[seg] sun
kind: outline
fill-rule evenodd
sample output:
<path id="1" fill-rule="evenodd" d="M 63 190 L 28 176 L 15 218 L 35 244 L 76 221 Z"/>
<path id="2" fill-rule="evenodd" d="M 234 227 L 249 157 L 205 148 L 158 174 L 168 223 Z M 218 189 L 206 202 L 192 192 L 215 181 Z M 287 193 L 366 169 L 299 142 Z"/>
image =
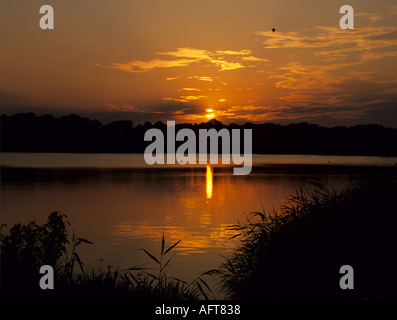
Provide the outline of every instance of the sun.
<path id="1" fill-rule="evenodd" d="M 215 114 L 214 115 L 214 110 L 212 109 L 207 109 L 206 112 L 207 112 L 206 117 L 210 119 L 214 118 Z"/>

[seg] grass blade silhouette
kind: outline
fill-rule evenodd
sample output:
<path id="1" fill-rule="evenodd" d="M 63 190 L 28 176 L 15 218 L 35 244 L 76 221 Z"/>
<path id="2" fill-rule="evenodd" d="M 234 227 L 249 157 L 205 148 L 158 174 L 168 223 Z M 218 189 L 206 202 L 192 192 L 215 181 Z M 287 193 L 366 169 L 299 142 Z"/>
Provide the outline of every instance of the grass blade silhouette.
<path id="1" fill-rule="evenodd" d="M 154 261 L 158 264 L 160 264 L 159 260 L 147 251 L 146 249 L 142 248 L 140 249 L 142 250 Z"/>
<path id="2" fill-rule="evenodd" d="M 164 229 L 163 228 L 162 242 L 161 251 L 161 255 L 163 255 L 165 243 L 164 233 Z"/>
<path id="3" fill-rule="evenodd" d="M 176 254 L 176 253 L 171 257 L 170 257 L 168 261 L 161 267 L 161 273 L 163 271 L 172 259 Z"/>
<path id="4" fill-rule="evenodd" d="M 180 240 L 178 241 L 168 248 L 164 253 L 164 256 L 166 254 L 175 247 L 182 241 Z"/>
<path id="5" fill-rule="evenodd" d="M 93 244 L 94 243 L 86 239 L 82 238 L 77 238 L 75 239 L 79 241 L 78 245 L 79 244 L 82 242 L 89 244 Z M 77 247 L 77 244 L 76 245 Z"/>

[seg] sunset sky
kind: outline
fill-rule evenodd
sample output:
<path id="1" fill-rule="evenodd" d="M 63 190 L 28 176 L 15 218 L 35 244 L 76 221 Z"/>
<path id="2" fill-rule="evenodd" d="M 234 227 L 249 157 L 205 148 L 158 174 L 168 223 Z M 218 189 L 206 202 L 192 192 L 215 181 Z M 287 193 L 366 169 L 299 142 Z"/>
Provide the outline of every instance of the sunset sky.
<path id="1" fill-rule="evenodd" d="M 175 120 L 179 122 L 203 122 L 213 117 L 225 123 L 264 122 L 286 123 L 306 121 L 328 126 L 376 123 L 397 128 L 397 4 L 395 0 L 373 1 L 369 0 L 349 1 L 279 0 L 155 0 L 139 1 L 129 0 L 43 1 L 1 0 L 0 5 L 0 62 L 0 112 L 10 114 L 21 112 L 50 113 L 56 115 L 75 113 L 105 122 L 118 119 L 130 119 L 136 123 Z M 40 7 L 45 4 L 52 5 L 55 12 L 55 30 L 40 30 Z M 355 9 L 355 30 L 341 30 L 339 7 L 350 4 Z"/>

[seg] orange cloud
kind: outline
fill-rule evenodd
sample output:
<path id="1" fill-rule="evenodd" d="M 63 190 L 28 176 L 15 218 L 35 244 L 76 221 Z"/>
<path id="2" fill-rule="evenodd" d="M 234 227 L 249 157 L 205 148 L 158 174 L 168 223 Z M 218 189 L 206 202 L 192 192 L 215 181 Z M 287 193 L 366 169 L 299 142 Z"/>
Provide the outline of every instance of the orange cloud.
<path id="1" fill-rule="evenodd" d="M 243 62 L 248 61 L 254 61 L 259 62 L 268 60 L 255 57 L 251 55 L 251 50 L 244 49 L 239 51 L 227 50 L 221 51 L 223 50 L 210 51 L 208 50 L 187 47 L 183 48 L 179 48 L 175 51 L 157 52 L 154 54 L 171 57 L 171 59 L 155 59 L 147 61 L 136 60 L 125 63 L 117 63 L 113 62 L 108 65 L 96 64 L 96 66 L 109 69 L 115 69 L 126 72 L 135 73 L 147 72 L 153 69 L 160 68 L 186 67 L 194 63 L 210 63 L 220 68 L 219 71 L 233 70 L 238 69 L 245 68 Z M 178 77 L 165 78 L 170 81 L 178 78 Z M 224 56 L 230 56 L 234 57 L 232 61 Z"/>
<path id="2" fill-rule="evenodd" d="M 214 80 L 213 77 L 207 76 L 190 76 L 192 77 L 188 77 L 188 79 L 196 79 L 200 81 L 212 82 Z"/>
<path id="3" fill-rule="evenodd" d="M 176 77 L 167 77 L 166 80 L 169 81 L 170 81 L 182 78 L 183 77 L 178 76 Z"/>
<path id="4" fill-rule="evenodd" d="M 129 72 L 134 73 L 139 73 L 148 71 L 152 69 L 159 68 L 182 67 L 187 66 L 192 63 L 192 60 L 186 59 L 179 59 L 177 60 L 155 60 L 143 61 L 137 60 L 123 64 L 121 63 L 112 63 L 108 66 L 97 64 L 95 65 L 97 66 L 110 69 L 117 69 L 121 71 Z"/>
<path id="5" fill-rule="evenodd" d="M 245 67 L 240 63 L 238 62 L 228 62 L 223 60 L 217 59 L 213 59 L 210 61 L 219 67 L 221 67 L 220 71 L 231 70 L 243 68 Z"/>
<path id="6" fill-rule="evenodd" d="M 250 50 L 243 50 L 237 51 L 229 50 L 221 51 L 223 50 L 218 50 L 217 49 L 216 54 L 223 55 L 247 55 L 251 54 L 252 51 Z"/>
<path id="7" fill-rule="evenodd" d="M 313 29 L 307 30 L 303 30 L 300 32 L 280 32 L 276 33 L 259 31 L 254 34 L 262 36 L 266 39 L 262 44 L 267 48 L 319 48 L 332 47 L 351 46 L 348 48 L 339 49 L 338 52 L 343 52 L 369 50 L 395 45 L 397 36 L 397 27 L 380 26 L 362 27 L 347 31 L 343 30 L 338 27 L 326 27 L 318 26 Z"/>
<path id="8" fill-rule="evenodd" d="M 243 57 L 242 60 L 244 61 L 259 62 L 266 62 L 270 61 L 268 59 L 264 59 L 253 56 L 246 56 L 248 57 Z"/>
<path id="9" fill-rule="evenodd" d="M 140 112 L 144 113 L 145 111 L 141 108 L 139 109 L 133 106 L 123 103 L 120 103 L 116 104 L 105 104 L 103 105 L 107 107 L 112 111 L 118 111 L 129 112 L 133 111 L 136 112 Z"/>
<path id="10" fill-rule="evenodd" d="M 178 89 L 178 91 L 201 91 L 201 89 L 195 88 L 181 88 L 183 89 Z"/>
<path id="11" fill-rule="evenodd" d="M 201 99 L 208 98 L 208 96 L 200 95 L 191 95 L 189 96 L 181 96 L 182 99 L 189 100 L 197 100 Z"/>
<path id="12" fill-rule="evenodd" d="M 177 51 L 160 52 L 156 52 L 156 54 L 174 56 L 180 58 L 190 58 L 196 60 L 204 60 L 208 59 L 208 55 L 209 53 L 207 50 L 191 48 L 187 47 L 188 48 L 178 48 Z"/>
<path id="13" fill-rule="evenodd" d="M 177 98 L 170 98 L 166 97 L 168 98 L 162 98 L 162 100 L 168 101 L 183 102 L 190 102 L 189 100 Z"/>
<path id="14" fill-rule="evenodd" d="M 368 61 L 381 59 L 387 57 L 395 56 L 397 55 L 397 51 L 389 51 L 385 52 L 373 52 L 365 53 L 361 55 L 362 60 L 366 62 Z"/>

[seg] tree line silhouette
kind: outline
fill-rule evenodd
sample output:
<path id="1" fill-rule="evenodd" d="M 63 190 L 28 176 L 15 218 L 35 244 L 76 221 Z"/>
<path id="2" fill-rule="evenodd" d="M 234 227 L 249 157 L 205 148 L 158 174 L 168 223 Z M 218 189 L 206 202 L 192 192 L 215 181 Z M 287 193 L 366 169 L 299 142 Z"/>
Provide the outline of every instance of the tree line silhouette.
<path id="1" fill-rule="evenodd" d="M 167 125 L 159 121 L 153 124 L 148 122 L 134 126 L 133 122 L 128 120 L 116 121 L 106 124 L 73 114 L 67 116 L 57 117 L 50 115 L 37 116 L 33 113 L 20 113 L 10 116 L 5 114 L 1 115 L 1 127 L 0 148 L 1 152 L 65 152 L 88 153 L 100 152 L 113 153 L 142 153 L 151 142 L 144 141 L 144 135 L 147 130 L 153 128 L 159 129 L 166 133 Z M 213 119 L 199 124 L 184 123 L 176 125 L 176 131 L 183 128 L 188 128 L 198 133 L 198 129 L 252 129 L 253 143 L 253 153 L 262 154 L 306 154 L 329 155 L 397 156 L 397 129 L 389 128 L 374 124 L 353 126 L 349 127 L 341 126 L 330 128 L 304 122 L 285 125 L 270 123 L 263 123 L 259 124 L 247 123 L 240 125 L 234 123 L 227 125 Z"/>

